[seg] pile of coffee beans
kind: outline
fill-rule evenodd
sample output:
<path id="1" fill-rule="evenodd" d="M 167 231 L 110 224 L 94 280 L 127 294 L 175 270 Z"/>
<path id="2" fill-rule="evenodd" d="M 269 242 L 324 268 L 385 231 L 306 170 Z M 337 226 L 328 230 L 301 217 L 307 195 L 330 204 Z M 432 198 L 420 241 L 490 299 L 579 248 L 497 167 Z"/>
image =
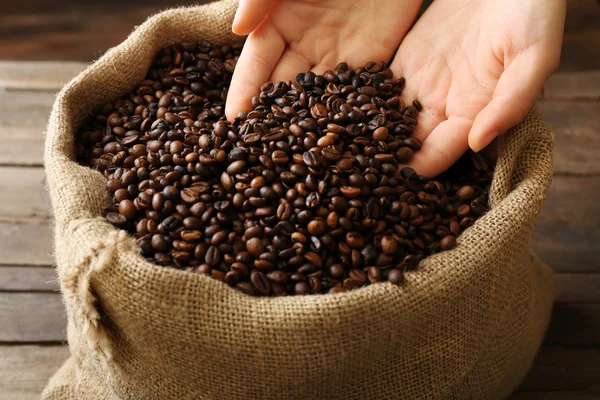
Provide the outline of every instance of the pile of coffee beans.
<path id="1" fill-rule="evenodd" d="M 77 156 L 80 162 L 102 171 L 115 206 L 105 209 L 105 216 L 114 226 L 131 232 L 145 257 L 157 264 L 206 274 L 250 295 L 273 295 L 341 292 L 384 280 L 400 285 L 407 269 L 414 269 L 425 256 L 455 247 L 456 237 L 486 211 L 491 169 L 474 167 L 468 156 L 435 181 L 402 167 L 422 145 L 412 134 L 421 105 L 418 101 L 406 106 L 400 98 L 405 79 L 395 79 L 385 63 L 373 63 L 352 70 L 345 62 L 319 76 L 311 72 L 298 74 L 294 82 L 265 83 L 252 102 L 252 111 L 242 112 L 233 122 L 225 121 L 223 105 L 241 47 L 214 47 L 205 42 L 185 43 L 164 49 L 156 56 L 146 78 L 130 93 L 103 107 L 77 136 Z"/>

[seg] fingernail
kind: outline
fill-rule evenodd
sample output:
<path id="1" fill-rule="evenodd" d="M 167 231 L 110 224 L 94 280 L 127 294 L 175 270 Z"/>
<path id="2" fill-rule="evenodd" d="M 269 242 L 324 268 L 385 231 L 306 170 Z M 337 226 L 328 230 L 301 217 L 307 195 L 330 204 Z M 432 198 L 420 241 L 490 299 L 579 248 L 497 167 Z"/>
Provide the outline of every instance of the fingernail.
<path id="1" fill-rule="evenodd" d="M 498 132 L 488 132 L 480 137 L 479 140 L 477 140 L 475 144 L 471 146 L 471 148 L 474 152 L 478 152 L 480 151 L 491 143 L 500 133 Z"/>

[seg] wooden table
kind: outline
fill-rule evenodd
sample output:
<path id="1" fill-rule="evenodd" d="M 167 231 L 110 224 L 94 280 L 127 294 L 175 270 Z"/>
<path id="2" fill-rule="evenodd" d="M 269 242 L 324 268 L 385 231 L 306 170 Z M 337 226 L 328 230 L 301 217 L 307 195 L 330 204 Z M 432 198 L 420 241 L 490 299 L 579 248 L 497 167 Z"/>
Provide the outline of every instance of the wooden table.
<path id="1" fill-rule="evenodd" d="M 600 8 L 595 0 L 581 0 L 568 14 L 560 71 L 548 83 L 537 107 L 556 134 L 555 178 L 531 244 L 532 249 L 555 270 L 561 290 L 543 346 L 532 370 L 512 399 L 517 400 L 583 400 L 600 399 L 600 39 Z M 0 400 L 36 400 L 49 378 L 67 357 L 65 317 L 52 264 L 52 219 L 42 166 L 43 133 L 55 92 L 87 64 L 71 62 L 0 62 Z M 71 60 L 88 61 L 98 56 L 102 50 L 121 42 L 132 29 L 150 14 L 170 5 L 198 3 L 208 0 L 147 0 L 142 3 L 123 5 L 128 0 L 108 0 L 101 2 L 82 2 L 78 0 L 57 0 L 51 4 L 44 0 L 30 0 L 27 7 L 16 1 L 7 1 L 0 14 L 0 57 L 15 60 Z"/>
<path id="2" fill-rule="evenodd" d="M 52 264 L 52 218 L 42 165 L 43 133 L 55 91 L 86 65 L 81 63 L 40 63 L 0 62 L 0 230 L 0 398 L 8 400 L 36 399 L 50 376 L 67 357 L 65 317 Z M 556 134 L 555 178 L 531 244 L 534 251 L 556 271 L 561 290 L 543 347 L 531 372 L 512 399 L 600 399 L 600 199 L 600 71 L 594 72 L 556 74 L 548 83 L 537 107 Z"/>

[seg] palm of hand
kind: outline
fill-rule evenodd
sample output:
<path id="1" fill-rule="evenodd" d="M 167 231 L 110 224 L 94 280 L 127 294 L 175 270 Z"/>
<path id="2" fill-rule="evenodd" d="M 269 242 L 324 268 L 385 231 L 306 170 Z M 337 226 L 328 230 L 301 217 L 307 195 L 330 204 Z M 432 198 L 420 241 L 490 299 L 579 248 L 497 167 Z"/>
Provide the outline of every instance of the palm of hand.
<path id="1" fill-rule="evenodd" d="M 358 65 L 364 64 L 372 59 L 379 60 L 389 60 L 397 49 L 402 33 L 392 31 L 400 31 L 391 18 L 381 21 L 386 25 L 384 36 L 372 29 L 377 12 L 372 3 L 351 1 L 340 6 L 340 1 L 306 1 L 288 0 L 280 2 L 270 15 L 267 24 L 256 35 L 270 35 L 269 40 L 273 42 L 277 40 L 280 45 L 284 45 L 283 53 L 271 75 L 270 80 L 290 80 L 299 72 L 304 72 L 311 69 L 318 74 L 332 68 L 342 60 Z"/>
<path id="2" fill-rule="evenodd" d="M 494 138 L 522 120 L 530 109 L 545 81 L 558 64 L 564 17 L 564 0 L 482 2 L 461 0 L 435 2 L 404 39 L 391 67 L 396 76 L 405 76 L 407 84 L 404 95 L 407 101 L 418 99 L 424 107 L 415 134 L 424 144 L 411 163 L 423 175 L 434 176 L 448 168 L 471 146 L 475 151 L 483 148 Z"/>
<path id="3" fill-rule="evenodd" d="M 235 97 L 229 96 L 225 113 L 231 120 L 240 111 L 249 107 L 251 97 L 257 94 L 262 83 L 268 81 L 291 80 L 300 72 L 311 70 L 317 73 L 322 73 L 328 69 L 333 69 L 339 62 L 344 61 L 356 66 L 363 65 L 369 61 L 390 60 L 410 26 L 420 6 L 419 1 L 399 1 L 389 2 L 385 0 L 367 1 L 350 0 L 342 2 L 338 0 L 280 0 L 255 30 L 252 21 L 248 23 L 251 33 L 246 42 L 230 87 L 230 93 L 235 93 Z"/>

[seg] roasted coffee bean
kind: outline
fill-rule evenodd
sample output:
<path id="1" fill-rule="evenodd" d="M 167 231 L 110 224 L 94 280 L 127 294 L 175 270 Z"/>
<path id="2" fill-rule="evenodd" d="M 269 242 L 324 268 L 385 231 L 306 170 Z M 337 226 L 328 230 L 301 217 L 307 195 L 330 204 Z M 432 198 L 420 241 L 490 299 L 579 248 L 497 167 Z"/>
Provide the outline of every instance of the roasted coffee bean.
<path id="1" fill-rule="evenodd" d="M 381 240 L 381 247 L 383 252 L 388 255 L 392 255 L 395 254 L 398 248 L 398 244 L 396 240 L 391 236 L 384 236 Z"/>
<path id="2" fill-rule="evenodd" d="M 106 216 L 107 220 L 112 224 L 119 228 L 124 227 L 127 222 L 127 218 L 125 215 L 113 212 L 109 212 Z M 138 235 L 143 235 L 144 233 L 142 232 L 138 232 Z"/>
<path id="3" fill-rule="evenodd" d="M 392 283 L 396 285 L 397 285 L 401 284 L 404 280 L 404 274 L 402 270 L 394 268 L 395 269 L 391 269 L 388 273 L 388 280 Z"/>
<path id="4" fill-rule="evenodd" d="M 252 110 L 241 112 L 235 121 L 224 120 L 224 100 L 242 46 L 215 48 L 204 42 L 172 46 L 156 57 L 145 80 L 123 98 L 110 103 L 76 134 L 77 160 L 103 172 L 113 204 L 102 213 L 110 223 L 133 234 L 144 255 L 152 262 L 209 275 L 249 295 L 337 293 L 380 281 L 403 282 L 404 269 L 414 269 L 424 256 L 456 247 L 456 237 L 488 209 L 487 198 L 492 169 L 484 169 L 467 156 L 436 180 L 429 180 L 412 169 L 398 167 L 409 162 L 423 144 L 412 135 L 422 106 L 417 100 L 407 107 L 398 99 L 404 84 L 403 78 L 395 79 L 385 63 L 370 63 L 354 70 L 344 63 L 320 76 L 311 72 L 298 75 L 295 83 L 266 83 L 252 101 Z"/>
<path id="5" fill-rule="evenodd" d="M 130 200 L 126 199 L 127 200 L 123 200 L 119 203 L 118 210 L 119 208 L 119 213 L 125 217 L 130 220 L 132 220 L 136 217 L 137 213 L 136 209 L 134 205 Z"/>
<path id="6" fill-rule="evenodd" d="M 250 279 L 253 286 L 256 292 L 263 295 L 267 295 L 271 290 L 271 280 L 262 272 L 255 270 L 250 274 Z"/>
<path id="7" fill-rule="evenodd" d="M 475 192 L 475 191 L 473 187 L 474 186 L 467 185 L 460 187 L 456 192 L 456 197 L 460 200 L 466 202 L 470 200 L 474 196 Z"/>
<path id="8" fill-rule="evenodd" d="M 309 285 L 305 282 L 297 282 L 294 287 L 294 293 L 298 295 L 303 295 L 310 294 L 311 290 Z"/>
<path id="9" fill-rule="evenodd" d="M 456 243 L 456 238 L 453 236 L 449 235 L 442 238 L 439 244 L 442 251 L 450 250 L 451 249 L 455 247 Z"/>
<path id="10" fill-rule="evenodd" d="M 346 242 L 351 248 L 360 249 L 365 245 L 365 241 L 364 236 L 357 232 L 348 232 L 345 237 L 346 241 Z"/>
<path id="11" fill-rule="evenodd" d="M 247 250 L 251 255 L 255 257 L 259 257 L 263 252 L 264 250 L 264 246 L 260 238 L 256 237 L 253 237 L 246 242 L 246 246 Z"/>
<path id="12" fill-rule="evenodd" d="M 382 275 L 381 271 L 378 267 L 374 266 L 370 266 L 368 270 L 368 274 L 367 275 L 369 282 L 373 283 L 380 282 L 382 279 Z"/>
<path id="13" fill-rule="evenodd" d="M 214 267 L 214 266 L 218 265 L 221 261 L 221 255 L 219 249 L 215 246 L 210 246 L 205 256 L 205 262 L 209 265 Z"/>

